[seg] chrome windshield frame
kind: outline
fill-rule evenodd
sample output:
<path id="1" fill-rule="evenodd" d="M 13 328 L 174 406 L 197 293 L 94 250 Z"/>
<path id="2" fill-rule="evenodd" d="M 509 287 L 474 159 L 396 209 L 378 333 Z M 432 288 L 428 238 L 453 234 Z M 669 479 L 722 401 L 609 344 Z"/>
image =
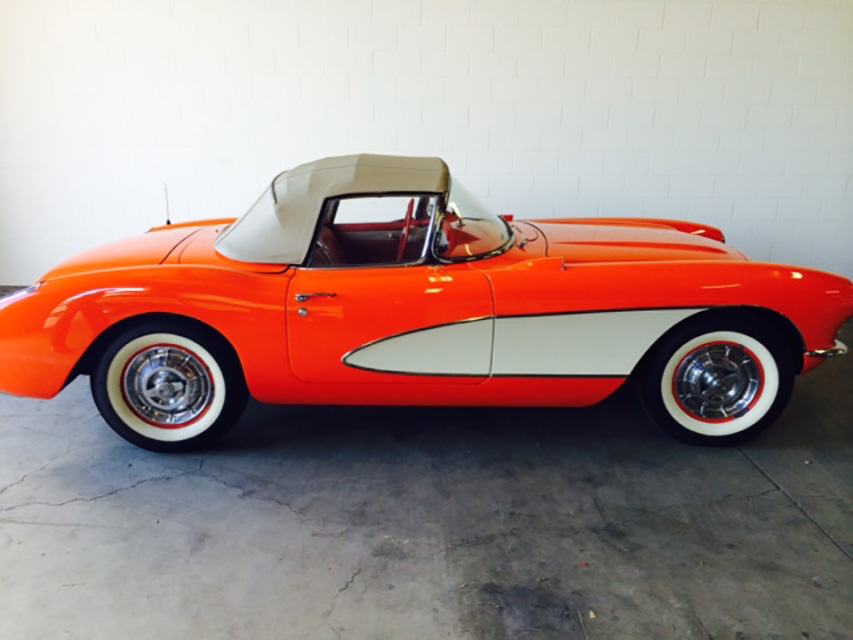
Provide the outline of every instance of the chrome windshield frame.
<path id="1" fill-rule="evenodd" d="M 437 245 L 440 234 L 441 226 L 450 203 L 449 198 L 442 196 L 440 203 L 440 210 L 436 212 L 430 251 L 434 260 L 440 264 L 454 264 L 478 261 L 493 258 L 502 255 L 511 249 L 515 243 L 515 231 L 506 219 L 501 216 L 488 211 L 505 226 L 508 233 L 507 240 L 503 245 L 485 253 L 455 258 L 446 258 L 439 255 Z"/>

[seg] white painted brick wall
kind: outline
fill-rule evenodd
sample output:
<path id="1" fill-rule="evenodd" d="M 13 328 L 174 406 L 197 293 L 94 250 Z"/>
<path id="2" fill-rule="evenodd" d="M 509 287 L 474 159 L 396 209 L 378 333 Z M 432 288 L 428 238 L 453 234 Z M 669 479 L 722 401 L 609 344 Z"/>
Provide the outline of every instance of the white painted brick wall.
<path id="1" fill-rule="evenodd" d="M 168 182 L 173 220 L 240 215 L 277 171 L 319 156 L 363 151 L 444 156 L 456 174 L 500 210 L 531 217 L 607 215 L 686 218 L 722 226 L 731 243 L 757 259 L 806 264 L 853 277 L 853 0 L 752 1 L 674 0 L 97 0 L 0 0 L 0 283 L 27 283 L 58 261 L 89 246 L 141 231 L 164 220 L 163 183 Z"/>

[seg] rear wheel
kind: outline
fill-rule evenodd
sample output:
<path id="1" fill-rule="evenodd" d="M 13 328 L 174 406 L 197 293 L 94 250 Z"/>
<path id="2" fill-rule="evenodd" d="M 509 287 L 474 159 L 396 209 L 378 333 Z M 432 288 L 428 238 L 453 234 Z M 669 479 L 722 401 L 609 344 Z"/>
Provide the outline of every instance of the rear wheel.
<path id="1" fill-rule="evenodd" d="M 208 446 L 221 436 L 237 421 L 245 406 L 248 395 L 238 358 L 224 340 L 209 330 L 203 330 L 192 324 L 176 320 L 141 324 L 131 328 L 116 338 L 106 350 L 91 378 L 92 394 L 99 411 L 114 431 L 127 440 L 145 449 L 163 452 L 185 451 Z"/>
<path id="2" fill-rule="evenodd" d="M 660 344 L 642 369 L 640 386 L 645 407 L 654 421 L 672 436 L 687 443 L 706 445 L 731 445 L 744 441 L 769 427 L 783 411 L 791 395 L 794 375 L 791 353 L 773 327 L 758 319 L 745 319 L 708 316 L 697 320 L 677 330 Z"/>

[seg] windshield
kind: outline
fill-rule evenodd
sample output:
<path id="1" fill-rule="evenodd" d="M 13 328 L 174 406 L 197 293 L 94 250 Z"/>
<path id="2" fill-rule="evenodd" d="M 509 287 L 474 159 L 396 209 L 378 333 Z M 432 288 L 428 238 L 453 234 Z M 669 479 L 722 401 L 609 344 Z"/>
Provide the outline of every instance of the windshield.
<path id="1" fill-rule="evenodd" d="M 472 194 L 458 181 L 454 180 L 449 196 L 446 210 L 436 237 L 436 257 L 448 261 L 464 261 L 477 259 L 501 253 L 510 247 L 512 242 L 512 231 L 509 225 Z"/>

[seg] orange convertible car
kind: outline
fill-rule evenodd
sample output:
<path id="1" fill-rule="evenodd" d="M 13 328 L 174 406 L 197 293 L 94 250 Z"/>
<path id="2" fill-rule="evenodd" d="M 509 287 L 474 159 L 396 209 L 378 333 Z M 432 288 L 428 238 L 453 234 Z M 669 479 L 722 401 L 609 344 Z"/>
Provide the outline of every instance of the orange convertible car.
<path id="1" fill-rule="evenodd" d="M 48 272 L 37 284 L 0 300 L 0 392 L 39 398 L 52 398 L 78 374 L 89 374 L 95 403 L 112 428 L 129 441 L 154 451 L 176 451 L 209 444 L 238 420 L 249 394 L 261 402 L 327 404 L 542 406 L 583 407 L 600 401 L 634 377 L 649 414 L 671 435 L 692 443 L 729 444 L 761 431 L 781 413 L 791 393 L 794 376 L 847 349 L 835 339 L 840 326 L 853 315 L 853 284 L 845 278 L 803 268 L 753 262 L 725 244 L 720 230 L 695 223 L 642 219 L 515 220 L 493 214 L 452 180 L 441 159 L 359 155 L 320 160 L 281 173 L 242 218 L 170 225 L 81 255 Z"/>

